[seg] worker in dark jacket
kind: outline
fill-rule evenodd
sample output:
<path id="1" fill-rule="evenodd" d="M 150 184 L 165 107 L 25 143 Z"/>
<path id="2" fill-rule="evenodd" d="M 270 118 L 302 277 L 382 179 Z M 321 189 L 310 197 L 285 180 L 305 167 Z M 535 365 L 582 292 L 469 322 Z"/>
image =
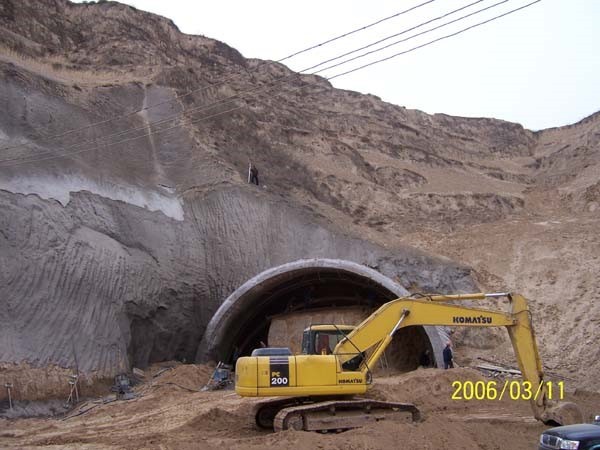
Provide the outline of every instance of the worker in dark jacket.
<path id="1" fill-rule="evenodd" d="M 453 355 L 451 347 L 451 342 L 447 340 L 446 346 L 443 351 L 444 368 L 447 369 L 452 368 L 454 367 L 453 362 Z"/>
<path id="2" fill-rule="evenodd" d="M 259 184 L 258 174 L 258 170 L 254 165 L 250 164 L 249 173 L 249 183 L 254 184 L 258 186 Z"/>

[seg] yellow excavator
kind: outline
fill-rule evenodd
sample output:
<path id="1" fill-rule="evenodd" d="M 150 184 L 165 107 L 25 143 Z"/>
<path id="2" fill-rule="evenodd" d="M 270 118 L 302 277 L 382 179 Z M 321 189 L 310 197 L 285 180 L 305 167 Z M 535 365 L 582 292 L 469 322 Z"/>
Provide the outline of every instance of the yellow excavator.
<path id="1" fill-rule="evenodd" d="M 547 424 L 562 425 L 580 422 L 583 418 L 579 409 L 573 402 L 552 402 L 548 394 L 527 300 L 522 295 L 505 293 L 448 295 L 424 295 L 419 298 L 401 298 L 387 302 L 356 327 L 331 325 L 311 327 L 305 331 L 303 339 L 303 354 L 293 355 L 287 348 L 264 348 L 255 350 L 252 356 L 242 357 L 237 360 L 235 374 L 235 391 L 243 397 L 285 397 L 260 404 L 256 415 L 256 422 L 259 426 L 276 430 L 292 429 L 317 431 L 350 429 L 391 417 L 398 417 L 400 413 L 409 413 L 414 421 L 420 420 L 420 413 L 416 406 L 408 403 L 387 402 L 355 397 L 366 393 L 372 382 L 372 370 L 387 347 L 398 329 L 410 326 L 424 326 L 506 327 L 524 380 L 530 382 L 532 391 L 538 394 L 529 401 L 535 418 Z M 507 298 L 510 306 L 507 312 L 463 306 L 454 302 L 490 299 Z M 332 329 L 337 331 L 336 345 L 332 350 L 314 336 L 330 333 Z"/>

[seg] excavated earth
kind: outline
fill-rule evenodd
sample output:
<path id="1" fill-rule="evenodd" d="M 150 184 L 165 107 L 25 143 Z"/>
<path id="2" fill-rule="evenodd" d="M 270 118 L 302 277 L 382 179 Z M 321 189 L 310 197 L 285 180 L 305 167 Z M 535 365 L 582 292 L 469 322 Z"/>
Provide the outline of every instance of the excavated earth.
<path id="1" fill-rule="evenodd" d="M 600 113 L 569 126 L 534 132 L 503 120 L 432 115 L 383 102 L 375 96 L 335 89 L 321 77 L 295 75 L 281 64 L 245 58 L 226 44 L 206 37 L 183 35 L 169 20 L 112 2 L 73 4 L 65 0 L 5 0 L 0 3 L 0 339 L 0 386 L 12 381 L 17 401 L 62 399 L 68 395 L 67 375 L 79 370 L 85 396 L 106 395 L 111 377 L 134 366 L 145 368 L 163 361 L 200 362 L 210 356 L 204 334 L 220 306 L 247 281 L 277 266 L 320 258 L 349 262 L 377 272 L 408 292 L 466 292 L 480 289 L 521 292 L 530 299 L 541 355 L 548 373 L 562 380 L 589 415 L 598 398 L 600 300 L 600 237 Z M 463 368 L 449 375 L 432 369 L 384 379 L 378 392 L 385 398 L 408 400 L 410 390 L 430 412 L 424 424 L 383 424 L 334 436 L 289 432 L 273 435 L 258 432 L 247 422 L 253 403 L 227 393 L 192 393 L 172 385 L 151 387 L 136 401 L 103 405 L 73 419 L 1 419 L 0 447 L 70 446 L 74 448 L 184 448 L 201 442 L 206 447 L 388 448 L 405 441 L 418 448 L 499 448 L 506 443 L 506 428 L 518 429 L 515 448 L 531 448 L 543 426 L 526 420 L 528 406 L 517 403 L 452 403 L 444 395 L 419 395 L 412 375 L 428 390 L 434 385 L 446 393 L 454 379 L 478 376 Z M 459 366 L 475 365 L 480 357 L 512 365 L 516 364 L 505 331 L 450 329 Z M 290 320 L 283 309 L 269 311 L 280 325 L 278 339 L 286 343 L 296 331 L 280 331 Z M 261 187 L 246 184 L 249 160 L 259 168 Z M 6 413 L 6 393 L 0 389 L 0 413 Z"/>
<path id="2" fill-rule="evenodd" d="M 291 430 L 277 433 L 257 429 L 252 416 L 259 400 L 239 398 L 232 390 L 198 392 L 199 385 L 207 379 L 211 368 L 203 365 L 179 365 L 165 372 L 154 366 L 147 372 L 156 375 L 135 388 L 137 396 L 134 400 L 103 403 L 99 401 L 84 403 L 62 419 L 25 419 L 18 421 L 0 421 L 0 439 L 6 448 L 131 449 L 224 449 L 296 448 L 301 449 L 372 449 L 411 448 L 502 449 L 510 442 L 511 449 L 534 449 L 540 434 L 546 427 L 533 419 L 527 403 L 504 399 L 500 401 L 471 401 L 451 400 L 453 381 L 482 380 L 480 373 L 469 368 L 446 371 L 439 369 L 420 369 L 406 374 L 379 378 L 371 392 L 372 397 L 402 402 L 413 401 L 422 412 L 423 422 L 415 423 L 404 417 L 395 421 L 382 421 L 362 428 L 339 433 L 324 434 Z M 586 392 L 568 396 L 568 400 L 577 401 L 587 418 L 600 401 L 600 394 Z"/>

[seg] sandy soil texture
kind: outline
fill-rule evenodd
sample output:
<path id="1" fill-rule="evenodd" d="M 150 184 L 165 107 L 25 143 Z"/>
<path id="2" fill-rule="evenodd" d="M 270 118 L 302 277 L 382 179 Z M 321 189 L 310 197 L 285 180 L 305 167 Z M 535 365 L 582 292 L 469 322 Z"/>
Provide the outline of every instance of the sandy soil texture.
<path id="1" fill-rule="evenodd" d="M 533 419 L 527 403 L 516 401 L 451 401 L 452 381 L 484 380 L 480 373 L 471 369 L 440 370 L 436 369 L 422 369 L 406 374 L 377 379 L 369 397 L 394 401 L 413 401 L 421 410 L 425 419 L 419 423 L 409 423 L 404 420 L 380 422 L 360 429 L 328 434 L 292 431 L 274 433 L 257 429 L 254 423 L 253 409 L 260 400 L 239 398 L 232 390 L 198 392 L 201 383 L 205 382 L 212 368 L 200 365 L 179 365 L 136 387 L 139 397 L 133 400 L 99 404 L 91 402 L 81 405 L 64 419 L 29 419 L 16 421 L 0 420 L 0 448 L 129 449 L 190 449 L 194 448 L 221 449 L 251 449 L 272 448 L 325 449 L 453 448 L 464 449 L 505 449 L 508 441 L 514 449 L 529 449 L 534 447 L 539 435 L 546 427 Z M 587 394 L 574 397 L 587 414 L 600 402 L 600 394 Z M 79 410 L 88 412 L 77 415 Z"/>

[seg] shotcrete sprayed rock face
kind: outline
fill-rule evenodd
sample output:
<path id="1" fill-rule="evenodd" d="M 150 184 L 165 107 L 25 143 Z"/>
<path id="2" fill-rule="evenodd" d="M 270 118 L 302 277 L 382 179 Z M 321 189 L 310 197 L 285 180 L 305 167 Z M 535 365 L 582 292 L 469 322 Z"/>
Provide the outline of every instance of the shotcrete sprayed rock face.
<path id="1" fill-rule="evenodd" d="M 397 243 L 392 234 L 386 243 L 370 232 L 392 225 L 403 232 L 431 219 L 496 218 L 518 208 L 522 199 L 478 190 L 481 185 L 495 187 L 494 180 L 476 178 L 476 194 L 440 195 L 436 184 L 428 192 L 407 192 L 439 178 L 437 170 L 447 169 L 463 178 L 466 159 L 501 142 L 511 142 L 510 154 L 525 154 L 533 137 L 516 125 L 427 115 L 386 104 L 372 97 L 335 89 L 318 77 L 304 77 L 305 91 L 272 96 L 250 107 L 205 121 L 181 124 L 162 134 L 156 124 L 234 91 L 241 92 L 289 71 L 283 65 L 247 60 L 225 44 L 199 36 L 184 36 L 168 21 L 113 2 L 79 5 L 61 0 L 50 1 L 57 14 L 48 14 L 32 0 L 16 2 L 0 28 L 1 41 L 13 49 L 0 64 L 0 130 L 4 163 L 0 171 L 0 303 L 0 363 L 14 369 L 0 371 L 0 383 L 15 382 L 15 395 L 23 399 L 46 398 L 62 391 L 66 375 L 75 369 L 90 382 L 163 360 L 232 359 L 234 351 L 247 352 L 261 340 L 301 339 L 296 329 L 280 332 L 283 323 L 325 320 L 327 311 L 356 307 L 364 315 L 379 304 L 404 293 L 403 286 L 424 292 L 460 292 L 476 290 L 470 268 Z M 141 133 L 122 145 L 100 144 L 101 137 L 136 129 Z M 409 338 L 414 349 L 429 345 L 436 349 L 435 334 L 426 330 Z M 261 187 L 246 185 L 248 159 L 260 168 Z M 223 92 L 198 90 L 226 77 L 230 80 Z M 57 390 L 49 388 L 48 368 L 56 369 Z M 331 316 L 330 320 L 356 323 L 358 316 Z M 19 373 L 35 371 L 29 382 L 18 385 Z M 65 70 L 58 70 L 53 55 L 65 56 Z M 404 169 L 408 162 L 423 174 Z M 196 90 L 197 96 L 181 95 Z"/>
<path id="2" fill-rule="evenodd" d="M 226 299 L 209 323 L 198 353 L 198 359 L 217 359 L 230 361 L 238 355 L 248 354 L 255 348 L 267 343 L 271 346 L 287 346 L 298 352 L 302 329 L 312 324 L 332 323 L 356 325 L 378 306 L 388 301 L 408 293 L 403 287 L 370 268 L 346 260 L 315 259 L 296 261 L 269 269 L 246 282 Z M 412 327 L 398 333 L 389 353 L 393 356 L 392 367 L 403 369 L 417 368 L 419 355 L 427 349 L 439 352 L 442 337 L 434 327 Z"/>
<path id="3" fill-rule="evenodd" d="M 0 200 L 4 209 L 0 255 L 6 281 L 0 285 L 0 294 L 10 307 L 0 312 L 0 339 L 11 344 L 0 348 L 0 361 L 18 364 L 28 362 L 39 368 L 55 366 L 69 372 L 77 365 L 81 374 L 102 378 L 156 362 L 177 359 L 184 361 L 215 359 L 232 360 L 234 350 L 247 353 L 261 340 L 268 340 L 270 317 L 291 312 L 350 306 L 366 309 L 405 293 L 401 286 L 413 285 L 426 292 L 453 292 L 474 290 L 469 269 L 406 247 L 393 252 L 326 227 L 284 201 L 243 188 L 229 187 L 201 195 L 194 193 L 183 195 L 184 219 L 180 221 L 161 213 L 86 192 L 72 193 L 68 205 L 39 197 L 0 191 Z M 46 389 L 47 381 L 39 376 L 34 398 L 45 398 L 55 391 Z M 291 329 L 288 334 L 300 341 L 298 332 Z M 431 333 L 427 333 L 434 351 L 436 346 Z"/>

